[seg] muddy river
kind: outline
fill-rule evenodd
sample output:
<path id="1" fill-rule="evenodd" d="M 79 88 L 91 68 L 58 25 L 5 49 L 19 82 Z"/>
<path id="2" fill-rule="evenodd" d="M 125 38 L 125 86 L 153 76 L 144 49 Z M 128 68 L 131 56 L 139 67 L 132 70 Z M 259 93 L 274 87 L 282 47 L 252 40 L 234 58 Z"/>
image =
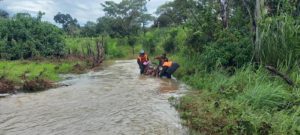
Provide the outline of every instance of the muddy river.
<path id="1" fill-rule="evenodd" d="M 70 85 L 37 93 L 21 93 L 0 99 L 0 135 L 94 135 L 182 135 L 187 134 L 187 129 L 182 126 L 178 114 L 168 101 L 169 97 L 177 97 L 183 94 L 187 89 L 185 85 L 173 80 L 162 79 L 140 76 L 136 63 L 133 60 L 117 61 L 113 64 L 102 69 L 102 70 L 81 75 L 66 75 L 66 80 L 61 83 Z"/>

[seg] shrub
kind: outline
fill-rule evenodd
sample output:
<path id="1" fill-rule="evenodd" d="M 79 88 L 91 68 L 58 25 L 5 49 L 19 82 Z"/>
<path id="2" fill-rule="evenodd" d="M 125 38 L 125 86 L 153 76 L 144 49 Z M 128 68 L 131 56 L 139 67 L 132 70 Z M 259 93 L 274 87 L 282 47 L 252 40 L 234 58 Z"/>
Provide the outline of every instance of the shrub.
<path id="1" fill-rule="evenodd" d="M 24 13 L 20 13 L 11 19 L 0 20 L 0 58 L 3 59 L 13 60 L 20 59 L 24 59 L 41 56 L 45 57 L 52 56 L 60 56 L 64 55 L 64 49 L 65 45 L 62 38 L 62 31 L 56 26 L 46 22 L 43 22 L 38 18 L 31 17 L 29 14 Z"/>
<path id="2" fill-rule="evenodd" d="M 176 46 L 177 46 L 175 38 L 176 38 L 178 31 L 176 30 L 174 30 L 170 32 L 169 36 L 165 42 L 164 42 L 162 46 L 163 46 L 165 52 L 170 53 L 175 51 L 176 50 Z"/>
<path id="3" fill-rule="evenodd" d="M 252 57 L 252 46 L 250 38 L 247 37 L 236 31 L 233 32 L 225 30 L 219 34 L 216 42 L 210 43 L 209 44 L 205 46 L 205 49 L 201 56 L 203 64 L 204 65 L 205 65 L 207 69 L 211 70 L 217 66 L 230 67 L 241 67 L 246 64 L 250 62 Z"/>

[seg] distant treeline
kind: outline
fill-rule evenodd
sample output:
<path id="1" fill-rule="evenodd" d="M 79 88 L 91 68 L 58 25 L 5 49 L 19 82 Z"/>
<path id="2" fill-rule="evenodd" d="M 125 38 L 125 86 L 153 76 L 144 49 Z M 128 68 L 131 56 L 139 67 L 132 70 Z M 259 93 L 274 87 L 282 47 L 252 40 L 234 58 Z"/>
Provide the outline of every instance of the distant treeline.
<path id="1" fill-rule="evenodd" d="M 63 31 L 56 26 L 47 22 L 41 21 L 43 13 L 40 12 L 37 17 L 33 17 L 29 14 L 25 13 L 19 13 L 10 18 L 6 17 L 0 18 L 0 59 L 14 60 L 19 59 L 26 59 L 35 57 L 39 57 L 60 56 L 64 55 L 64 48 L 65 46 L 63 38 Z"/>

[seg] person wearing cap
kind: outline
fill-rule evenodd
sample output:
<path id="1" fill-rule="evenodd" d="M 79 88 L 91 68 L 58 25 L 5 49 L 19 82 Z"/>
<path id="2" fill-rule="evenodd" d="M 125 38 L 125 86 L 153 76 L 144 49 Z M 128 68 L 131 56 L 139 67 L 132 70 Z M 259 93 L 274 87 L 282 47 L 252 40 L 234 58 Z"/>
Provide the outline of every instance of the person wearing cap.
<path id="1" fill-rule="evenodd" d="M 137 62 L 139 66 L 140 70 L 140 74 L 144 74 L 145 73 L 145 69 L 147 66 L 149 62 L 149 59 L 147 55 L 144 50 L 141 50 L 139 55 L 137 59 Z"/>

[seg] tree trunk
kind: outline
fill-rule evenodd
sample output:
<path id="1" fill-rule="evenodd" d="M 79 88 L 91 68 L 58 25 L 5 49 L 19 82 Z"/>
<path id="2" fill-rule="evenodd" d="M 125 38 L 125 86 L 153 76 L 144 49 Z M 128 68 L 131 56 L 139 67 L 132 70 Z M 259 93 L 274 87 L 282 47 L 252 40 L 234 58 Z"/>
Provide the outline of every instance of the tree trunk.
<path id="1" fill-rule="evenodd" d="M 280 77 L 284 80 L 285 80 L 286 83 L 292 86 L 296 85 L 295 84 L 293 80 L 289 78 L 289 76 L 285 74 L 280 72 L 275 68 L 272 66 L 266 66 L 264 67 L 272 73 Z"/>
<path id="2" fill-rule="evenodd" d="M 255 58 L 256 62 L 260 62 L 261 57 L 260 59 L 261 43 L 261 37 L 259 23 L 261 21 L 262 17 L 262 13 L 264 6 L 264 0 L 256 0 L 255 13 L 256 26 L 255 27 Z"/>
<path id="3" fill-rule="evenodd" d="M 224 29 L 225 28 L 229 27 L 228 26 L 228 18 L 229 14 L 228 9 L 228 0 L 220 0 L 221 10 L 221 16 Z"/>
<path id="4" fill-rule="evenodd" d="M 252 40 L 253 45 L 255 45 L 256 37 L 255 33 L 256 29 L 256 21 L 254 17 L 253 16 L 253 12 L 255 11 L 252 11 L 248 2 L 245 1 L 247 0 L 244 0 L 242 1 L 244 6 L 246 9 L 248 13 L 249 17 L 250 20 L 249 20 L 252 25 L 252 27 L 250 28 Z"/>

